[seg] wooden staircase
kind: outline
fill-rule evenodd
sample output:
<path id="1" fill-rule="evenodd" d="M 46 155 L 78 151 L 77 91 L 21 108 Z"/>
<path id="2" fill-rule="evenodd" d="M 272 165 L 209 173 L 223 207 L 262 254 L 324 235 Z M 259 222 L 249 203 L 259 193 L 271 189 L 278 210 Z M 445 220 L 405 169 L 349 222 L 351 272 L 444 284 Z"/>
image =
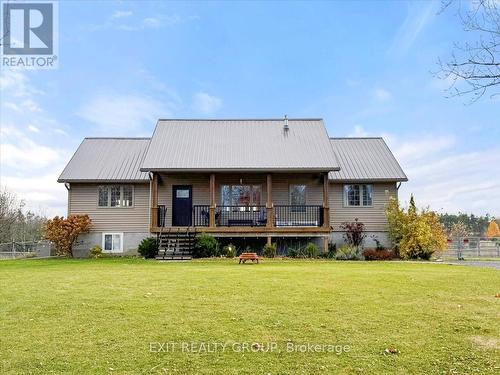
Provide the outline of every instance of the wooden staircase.
<path id="1" fill-rule="evenodd" d="M 158 234 L 159 248 L 158 254 L 155 258 L 158 260 L 192 260 L 192 252 L 195 242 L 196 230 L 192 228 L 169 228 L 164 231 L 162 231 Z"/>

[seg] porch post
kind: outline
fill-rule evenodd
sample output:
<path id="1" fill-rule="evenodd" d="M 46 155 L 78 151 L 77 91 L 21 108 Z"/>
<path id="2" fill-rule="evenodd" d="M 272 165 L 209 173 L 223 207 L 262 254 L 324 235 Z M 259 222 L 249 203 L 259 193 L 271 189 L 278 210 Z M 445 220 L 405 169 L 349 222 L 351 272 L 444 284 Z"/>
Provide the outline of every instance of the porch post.
<path id="1" fill-rule="evenodd" d="M 267 177 L 267 200 L 266 205 L 267 219 L 266 226 L 269 227 L 274 227 L 273 203 L 272 194 L 272 174 L 268 172 Z"/>
<path id="2" fill-rule="evenodd" d="M 158 174 L 154 172 L 152 172 L 152 180 L 150 181 L 151 191 L 151 228 L 155 229 L 158 225 Z"/>
<path id="3" fill-rule="evenodd" d="M 325 228 L 329 228 L 330 226 L 329 203 L 329 185 L 328 172 L 323 174 L 323 227 Z"/>
<path id="4" fill-rule="evenodd" d="M 210 197 L 209 218 L 209 227 L 215 227 L 215 210 L 216 206 L 215 199 L 215 175 L 214 173 L 210 174 L 209 191 Z"/>

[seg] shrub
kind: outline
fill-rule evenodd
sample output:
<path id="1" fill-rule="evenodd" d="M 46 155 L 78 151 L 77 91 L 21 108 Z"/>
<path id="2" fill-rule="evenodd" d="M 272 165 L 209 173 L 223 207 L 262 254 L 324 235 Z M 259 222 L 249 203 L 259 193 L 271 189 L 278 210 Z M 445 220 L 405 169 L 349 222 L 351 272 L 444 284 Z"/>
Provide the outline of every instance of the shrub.
<path id="1" fill-rule="evenodd" d="M 500 230 L 498 225 L 495 220 L 492 220 L 489 224 L 486 235 L 488 238 L 499 237 L 500 235 Z"/>
<path id="2" fill-rule="evenodd" d="M 95 259 L 102 257 L 103 253 L 102 248 L 98 245 L 94 245 L 90 250 L 89 257 L 93 258 L 97 258 Z"/>
<path id="3" fill-rule="evenodd" d="M 227 258 L 232 258 L 234 257 L 236 253 L 236 249 L 234 245 L 230 243 L 222 248 L 222 250 L 221 255 Z"/>
<path id="4" fill-rule="evenodd" d="M 364 224 L 358 221 L 357 217 L 354 222 L 345 222 L 340 225 L 340 227 L 344 232 L 343 236 L 345 241 L 347 245 L 351 246 L 356 247 L 362 246 L 364 240 L 366 236 L 364 232 Z"/>
<path id="5" fill-rule="evenodd" d="M 338 260 L 363 260 L 362 249 L 361 247 L 357 246 L 342 245 L 337 251 L 335 257 Z"/>
<path id="6" fill-rule="evenodd" d="M 263 255 L 264 257 L 269 258 L 274 258 L 276 255 L 277 251 L 277 247 L 276 243 L 272 244 L 267 244 L 264 246 Z"/>
<path id="7" fill-rule="evenodd" d="M 337 251 L 337 247 L 336 243 L 329 243 L 328 246 L 328 258 L 334 258 Z"/>
<path id="8" fill-rule="evenodd" d="M 365 260 L 389 260 L 394 259 L 395 255 L 392 251 L 388 250 L 387 250 L 368 249 L 363 251 L 363 255 Z"/>
<path id="9" fill-rule="evenodd" d="M 56 254 L 59 255 L 69 256 L 73 257 L 73 245 L 79 235 L 88 232 L 91 226 L 91 221 L 88 215 L 70 215 L 66 218 L 57 216 L 47 221 L 44 227 L 44 238 L 50 241 L 54 244 L 56 250 Z"/>
<path id="10" fill-rule="evenodd" d="M 289 248 L 288 251 L 288 257 L 293 258 L 297 258 L 299 254 L 298 250 L 295 248 Z"/>
<path id="11" fill-rule="evenodd" d="M 372 235 L 371 237 L 372 239 L 376 244 L 376 250 L 385 250 L 385 248 L 382 244 L 381 242 L 376 235 Z"/>
<path id="12" fill-rule="evenodd" d="M 434 252 L 445 249 L 447 245 L 447 237 L 445 233 L 444 228 L 435 212 L 425 209 L 418 212 L 412 195 L 408 210 L 402 209 L 396 199 L 391 199 L 386 210 L 386 215 L 388 222 L 388 230 L 390 238 L 393 242 L 396 255 L 406 259 L 430 259 Z"/>
<path id="13" fill-rule="evenodd" d="M 195 245 L 193 253 L 193 258 L 205 258 L 217 256 L 219 252 L 219 244 L 217 240 L 214 236 L 205 233 L 201 233 L 196 236 Z"/>
<path id="14" fill-rule="evenodd" d="M 138 251 L 143 257 L 148 258 L 154 258 L 158 253 L 158 249 L 159 245 L 157 239 L 153 237 L 147 237 L 149 238 L 144 238 L 141 242 L 138 247 Z"/>
<path id="15" fill-rule="evenodd" d="M 318 252 L 318 248 L 317 247 L 314 243 L 310 242 L 306 245 L 305 249 L 305 253 L 308 258 L 315 258 Z"/>
<path id="16" fill-rule="evenodd" d="M 336 244 L 334 243 L 329 243 L 327 252 L 321 252 L 317 255 L 321 258 L 330 259 L 335 259 L 335 255 L 337 250 Z"/>

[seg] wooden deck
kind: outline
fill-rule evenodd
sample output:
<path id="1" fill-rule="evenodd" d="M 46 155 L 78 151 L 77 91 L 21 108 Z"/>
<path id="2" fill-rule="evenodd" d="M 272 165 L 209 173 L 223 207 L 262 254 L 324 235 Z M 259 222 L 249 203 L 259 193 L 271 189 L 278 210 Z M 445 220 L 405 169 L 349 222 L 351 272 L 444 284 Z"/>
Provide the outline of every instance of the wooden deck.
<path id="1" fill-rule="evenodd" d="M 273 236 L 290 235 L 307 235 L 311 236 L 318 235 L 318 236 L 325 235 L 330 233 L 330 228 L 320 227 L 269 227 L 263 226 L 251 227 L 247 226 L 237 227 L 209 227 L 205 226 L 203 227 L 194 227 L 197 232 L 201 232 L 217 234 L 222 234 L 259 235 Z M 176 230 L 185 231 L 189 229 L 193 229 L 193 227 L 151 227 L 150 229 L 151 233 L 158 233 L 168 231 L 169 229 Z"/>

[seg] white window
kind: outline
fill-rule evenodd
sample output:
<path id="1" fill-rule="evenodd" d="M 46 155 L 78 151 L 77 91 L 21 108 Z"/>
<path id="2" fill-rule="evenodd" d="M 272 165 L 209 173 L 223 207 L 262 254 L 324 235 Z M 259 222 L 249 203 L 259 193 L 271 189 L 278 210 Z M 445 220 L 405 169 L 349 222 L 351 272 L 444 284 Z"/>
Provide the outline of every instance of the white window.
<path id="1" fill-rule="evenodd" d="M 306 206 L 305 208 L 306 202 L 306 185 L 289 185 L 289 200 L 292 207 L 292 212 L 305 212 Z"/>
<path id="2" fill-rule="evenodd" d="M 115 208 L 120 207 L 133 207 L 133 186 L 129 185 L 103 185 L 98 187 L 98 207 L 111 207 Z"/>
<path id="3" fill-rule="evenodd" d="M 221 198 L 222 206 L 226 206 L 226 210 L 231 209 L 227 206 L 233 206 L 233 210 L 245 210 L 250 207 L 256 210 L 261 203 L 261 185 L 221 185 Z"/>
<path id="4" fill-rule="evenodd" d="M 177 190 L 176 191 L 176 198 L 189 198 L 190 189 L 179 189 Z"/>
<path id="5" fill-rule="evenodd" d="M 344 185 L 344 205 L 356 207 L 357 206 L 372 206 L 373 198 L 373 185 L 355 184 L 351 184 L 349 185 Z"/>
<path id="6" fill-rule="evenodd" d="M 123 251 L 123 233 L 103 233 L 102 242 L 102 246 L 103 252 L 116 253 L 122 253 Z"/>

